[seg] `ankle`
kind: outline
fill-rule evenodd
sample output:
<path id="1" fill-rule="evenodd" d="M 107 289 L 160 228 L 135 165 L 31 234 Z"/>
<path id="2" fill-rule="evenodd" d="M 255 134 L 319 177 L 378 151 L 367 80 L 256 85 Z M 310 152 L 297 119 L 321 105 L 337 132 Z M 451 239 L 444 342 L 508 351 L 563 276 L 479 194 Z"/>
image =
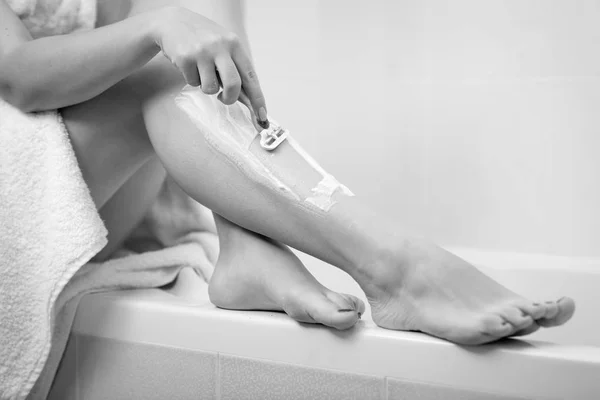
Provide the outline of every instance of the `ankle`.
<path id="1" fill-rule="evenodd" d="M 360 264 L 356 266 L 352 275 L 367 294 L 374 290 L 380 290 L 399 289 L 399 287 L 410 275 L 412 270 L 427 253 L 432 244 L 421 238 L 410 236 L 400 236 L 394 235 L 385 243 L 380 243 L 372 254 L 362 260 Z"/>
<path id="2" fill-rule="evenodd" d="M 377 283 L 378 280 L 386 275 L 386 271 L 389 271 L 396 264 L 402 263 L 402 259 L 405 254 L 404 250 L 405 246 L 402 240 L 398 241 L 392 240 L 388 243 L 378 242 L 369 246 L 369 250 L 362 253 L 362 257 L 356 259 L 357 263 L 353 267 L 353 273 L 351 274 L 360 285 Z"/>

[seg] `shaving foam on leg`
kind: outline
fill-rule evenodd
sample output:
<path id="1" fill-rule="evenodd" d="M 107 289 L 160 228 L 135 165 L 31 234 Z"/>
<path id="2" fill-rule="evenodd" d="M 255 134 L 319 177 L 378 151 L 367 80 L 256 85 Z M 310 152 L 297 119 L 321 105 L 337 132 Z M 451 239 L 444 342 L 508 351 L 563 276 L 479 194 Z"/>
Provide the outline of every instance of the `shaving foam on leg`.
<path id="1" fill-rule="evenodd" d="M 289 137 L 276 150 L 268 151 L 259 146 L 260 137 L 252 124 L 250 112 L 238 103 L 228 106 L 224 105 L 214 96 L 207 96 L 199 89 L 187 85 L 175 99 L 177 106 L 184 111 L 200 130 L 208 144 L 216 151 L 224 155 L 250 178 L 257 179 L 277 189 L 305 206 L 322 211 L 329 211 L 335 203 L 333 199 L 334 194 L 353 196 L 352 192 L 320 167 L 317 162 L 304 151 L 296 141 Z"/>
<path id="2" fill-rule="evenodd" d="M 208 144 L 216 151 L 224 155 L 249 177 L 256 177 L 276 186 L 279 190 L 297 200 L 299 199 L 284 183 L 279 180 L 247 150 L 257 134 L 250 118 L 249 110 L 243 108 L 237 103 L 231 106 L 226 106 L 213 96 L 205 95 L 201 90 L 187 85 L 175 99 L 176 105 L 184 111 L 204 136 Z"/>
<path id="3" fill-rule="evenodd" d="M 311 196 L 305 199 L 306 202 L 315 206 L 327 212 L 335 203 L 332 196 L 337 192 L 341 193 L 347 196 L 354 196 L 353 192 L 344 185 L 337 181 L 337 179 L 332 175 L 326 172 L 293 138 L 287 138 L 290 144 L 309 164 L 313 168 L 322 175 L 322 180 L 318 182 L 317 186 L 311 189 Z"/>

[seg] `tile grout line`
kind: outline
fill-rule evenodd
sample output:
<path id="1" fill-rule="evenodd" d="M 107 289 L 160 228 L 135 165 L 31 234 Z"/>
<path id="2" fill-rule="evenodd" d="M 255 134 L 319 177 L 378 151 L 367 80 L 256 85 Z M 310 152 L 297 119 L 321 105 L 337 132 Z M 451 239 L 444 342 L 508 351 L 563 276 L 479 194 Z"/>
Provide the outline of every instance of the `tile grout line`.
<path id="1" fill-rule="evenodd" d="M 388 384 L 388 376 L 384 376 L 382 382 L 382 391 L 380 396 L 381 400 L 388 400 L 388 392 L 387 388 Z"/>

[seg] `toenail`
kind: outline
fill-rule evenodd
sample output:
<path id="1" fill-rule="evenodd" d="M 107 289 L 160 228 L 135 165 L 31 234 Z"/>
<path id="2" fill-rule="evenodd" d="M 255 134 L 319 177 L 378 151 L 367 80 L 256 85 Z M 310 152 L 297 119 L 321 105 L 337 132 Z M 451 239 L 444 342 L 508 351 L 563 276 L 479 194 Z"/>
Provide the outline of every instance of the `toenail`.
<path id="1" fill-rule="evenodd" d="M 560 298 L 556 301 L 559 302 L 560 302 L 565 299 L 565 296 L 564 296 Z"/>
<path id="2" fill-rule="evenodd" d="M 544 303 L 549 304 L 553 304 L 556 302 L 552 301 L 547 301 Z"/>
<path id="3" fill-rule="evenodd" d="M 533 306 L 538 306 L 541 304 L 539 303 L 532 303 Z"/>
<path id="4" fill-rule="evenodd" d="M 356 310 L 350 309 L 339 309 L 338 312 L 352 312 Z"/>

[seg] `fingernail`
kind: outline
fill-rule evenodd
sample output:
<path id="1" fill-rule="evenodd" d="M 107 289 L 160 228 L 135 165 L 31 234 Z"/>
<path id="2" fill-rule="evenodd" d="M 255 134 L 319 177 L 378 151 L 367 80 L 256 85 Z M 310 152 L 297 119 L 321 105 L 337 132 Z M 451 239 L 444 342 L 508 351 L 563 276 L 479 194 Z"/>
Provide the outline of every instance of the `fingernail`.
<path id="1" fill-rule="evenodd" d="M 339 309 L 338 312 L 352 312 L 355 310 L 351 309 Z"/>
<path id="2" fill-rule="evenodd" d="M 257 119 L 257 123 L 264 129 L 268 129 L 269 127 L 269 121 L 267 120 L 262 120 L 264 121 L 258 120 Z"/>

